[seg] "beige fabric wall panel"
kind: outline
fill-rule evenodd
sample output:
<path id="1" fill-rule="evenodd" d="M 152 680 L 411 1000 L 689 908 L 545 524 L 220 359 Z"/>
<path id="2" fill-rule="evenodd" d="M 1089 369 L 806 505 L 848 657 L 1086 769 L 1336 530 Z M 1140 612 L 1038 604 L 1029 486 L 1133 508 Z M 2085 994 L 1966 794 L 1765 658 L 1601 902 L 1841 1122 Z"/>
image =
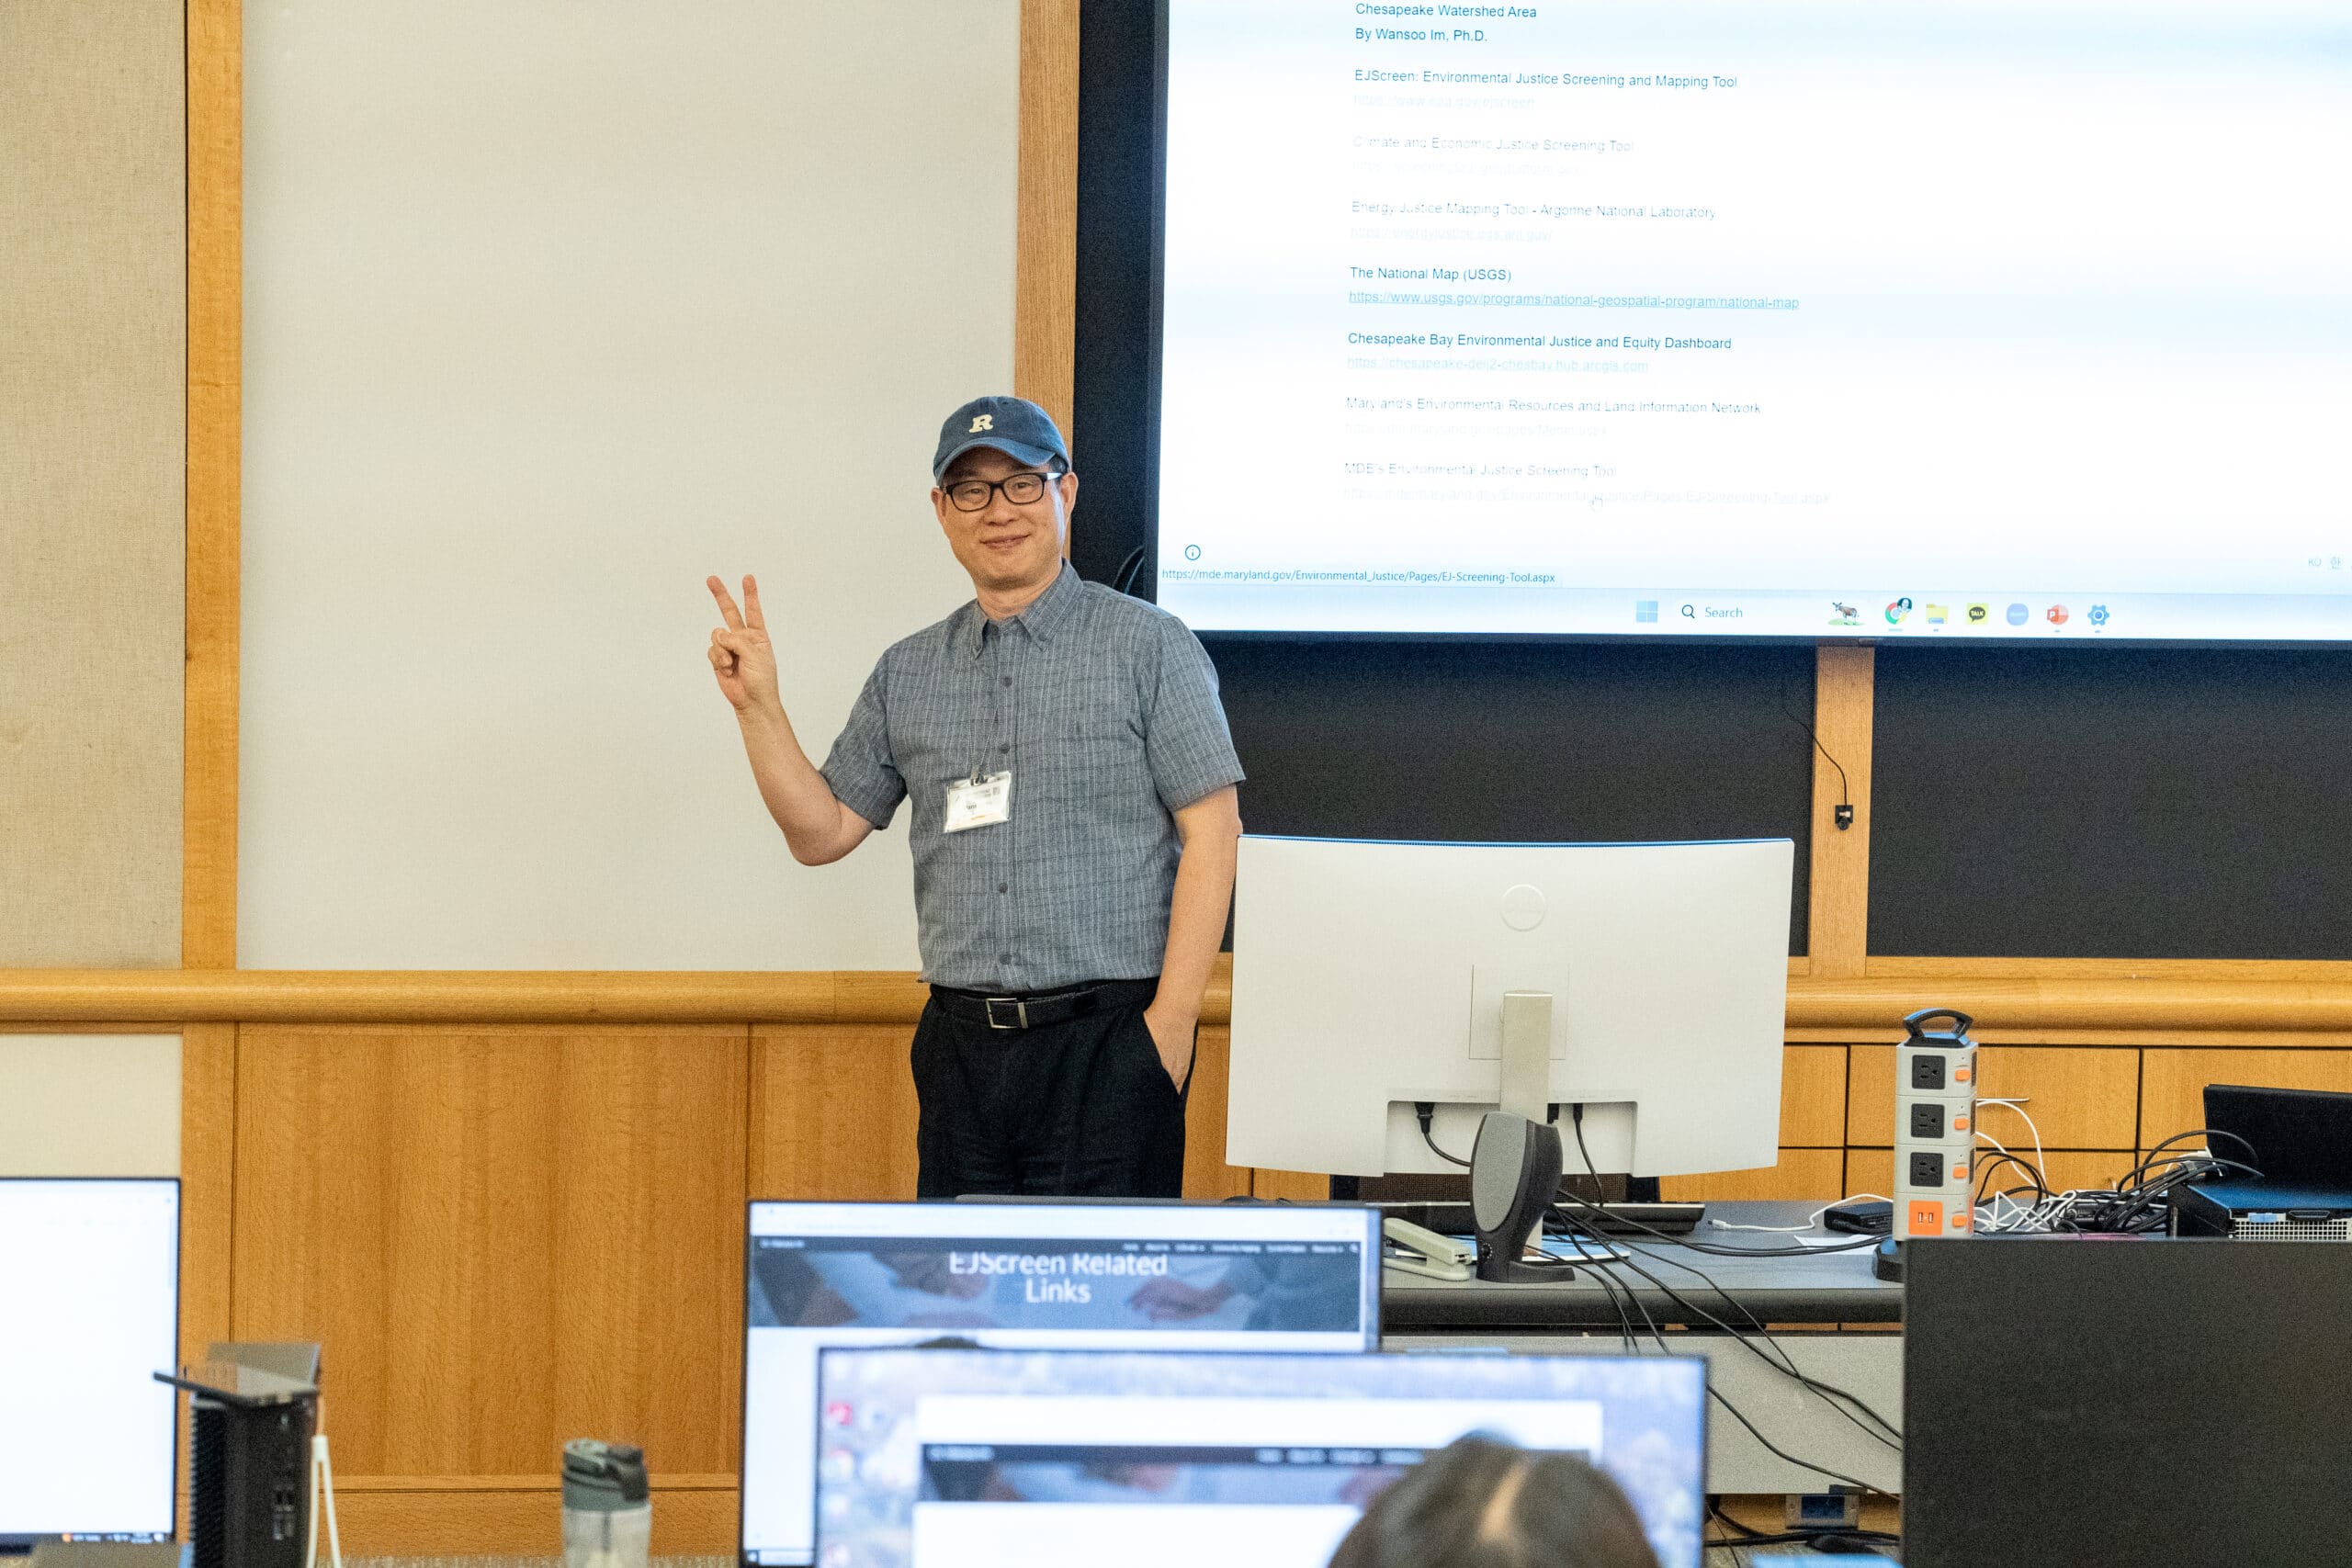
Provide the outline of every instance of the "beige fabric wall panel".
<path id="1" fill-rule="evenodd" d="M 716 619 L 703 578 L 760 573 L 795 722 L 820 756 L 880 651 L 970 596 L 930 513 L 928 458 L 946 412 L 1012 379 L 1018 68 L 1014 0 L 823 6 L 721 0 L 655 7 L 613 0 L 420 0 L 390 7 L 297 0 L 246 11 L 240 963 L 264 967 L 901 968 L 915 961 L 903 825 L 832 868 L 797 867 L 762 807 L 703 653 Z"/>
<path id="2" fill-rule="evenodd" d="M 11 0 L 0 6 L 0 966 L 170 966 L 178 964 L 182 722 L 185 376 L 184 23 L 177 0 Z"/>
<path id="3" fill-rule="evenodd" d="M 67 1177 L 175 1177 L 180 1175 L 181 1043 L 179 1035 L 21 1034 L 0 1032 L 0 1176 Z"/>

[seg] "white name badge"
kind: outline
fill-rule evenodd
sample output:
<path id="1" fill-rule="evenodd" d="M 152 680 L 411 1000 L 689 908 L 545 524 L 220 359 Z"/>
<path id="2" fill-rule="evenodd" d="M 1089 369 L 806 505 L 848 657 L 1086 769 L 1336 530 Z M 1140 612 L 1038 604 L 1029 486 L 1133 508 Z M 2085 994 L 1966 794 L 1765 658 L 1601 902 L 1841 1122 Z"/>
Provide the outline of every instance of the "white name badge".
<path id="1" fill-rule="evenodd" d="M 996 773 L 978 779 L 967 779 L 948 785 L 943 832 L 952 833 L 1009 821 L 1009 798 L 1012 775 L 1009 771 Z"/>

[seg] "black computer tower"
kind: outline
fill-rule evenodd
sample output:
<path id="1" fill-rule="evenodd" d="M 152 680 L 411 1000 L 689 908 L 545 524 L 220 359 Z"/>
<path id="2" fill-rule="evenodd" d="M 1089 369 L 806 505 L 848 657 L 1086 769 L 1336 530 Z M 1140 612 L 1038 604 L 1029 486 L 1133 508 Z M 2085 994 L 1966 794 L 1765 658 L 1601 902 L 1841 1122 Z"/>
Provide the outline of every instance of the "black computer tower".
<path id="1" fill-rule="evenodd" d="M 305 1559 L 309 1501 L 309 1467 L 318 1404 L 315 1392 L 261 1403 L 197 1395 L 192 1396 L 191 1556 L 194 1568 L 300 1568 Z"/>

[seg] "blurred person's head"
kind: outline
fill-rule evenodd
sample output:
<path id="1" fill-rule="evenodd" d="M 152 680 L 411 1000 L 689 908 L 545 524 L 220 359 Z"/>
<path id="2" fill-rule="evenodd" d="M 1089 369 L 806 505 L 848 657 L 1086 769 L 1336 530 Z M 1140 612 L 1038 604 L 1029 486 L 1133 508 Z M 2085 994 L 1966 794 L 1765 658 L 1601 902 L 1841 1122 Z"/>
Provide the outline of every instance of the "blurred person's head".
<path id="1" fill-rule="evenodd" d="M 1336 1550 L 1329 1568 L 1659 1568 L 1636 1515 L 1612 1479 L 1573 1455 L 1528 1451 L 1485 1437 L 1464 1437 L 1405 1473 L 1373 1503 Z"/>

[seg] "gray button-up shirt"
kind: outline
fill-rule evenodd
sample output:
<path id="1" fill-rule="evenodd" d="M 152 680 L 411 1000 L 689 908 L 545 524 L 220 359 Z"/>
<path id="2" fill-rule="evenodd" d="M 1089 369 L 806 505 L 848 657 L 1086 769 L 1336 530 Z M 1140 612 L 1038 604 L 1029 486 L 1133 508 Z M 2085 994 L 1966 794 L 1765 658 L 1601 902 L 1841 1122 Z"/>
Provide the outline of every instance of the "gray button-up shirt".
<path id="1" fill-rule="evenodd" d="M 975 602 L 885 651 L 821 770 L 837 799 L 880 829 L 908 798 L 923 978 L 946 987 L 994 992 L 1040 992 L 1092 980 L 1153 978 L 1161 967 L 1180 845 L 1171 813 L 1243 778 L 1216 693 L 1216 672 L 1199 641 L 1175 615 L 1080 578 L 1066 563 L 1057 580 L 1017 616 L 992 623 Z M 1010 770 L 1010 821 L 947 835 L 942 831 L 947 789 L 957 781 Z"/>

